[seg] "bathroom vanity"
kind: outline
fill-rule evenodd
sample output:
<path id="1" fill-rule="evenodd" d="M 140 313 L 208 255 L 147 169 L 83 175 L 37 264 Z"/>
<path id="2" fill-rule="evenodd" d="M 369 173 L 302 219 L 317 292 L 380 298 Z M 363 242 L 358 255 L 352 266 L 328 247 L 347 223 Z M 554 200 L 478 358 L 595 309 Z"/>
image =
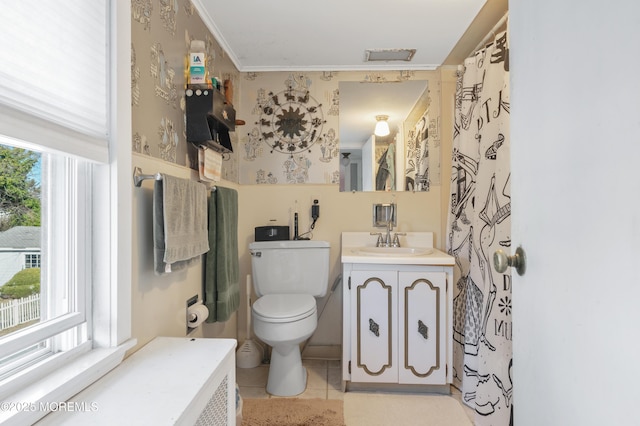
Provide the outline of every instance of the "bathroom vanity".
<path id="1" fill-rule="evenodd" d="M 433 247 L 433 232 L 409 232 L 399 236 L 400 247 L 376 247 L 376 237 L 367 232 L 346 232 L 342 234 L 343 294 L 343 347 L 342 364 L 343 390 L 405 388 L 448 393 L 452 377 L 452 289 L 454 258 Z"/>

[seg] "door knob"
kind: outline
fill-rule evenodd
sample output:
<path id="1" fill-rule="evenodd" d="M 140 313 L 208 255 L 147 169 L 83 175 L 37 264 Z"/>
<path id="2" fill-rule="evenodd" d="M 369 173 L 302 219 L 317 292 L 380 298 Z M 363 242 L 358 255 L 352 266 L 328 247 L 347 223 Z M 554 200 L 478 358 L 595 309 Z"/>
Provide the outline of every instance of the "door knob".
<path id="1" fill-rule="evenodd" d="M 494 262 L 494 266 L 497 272 L 502 273 L 506 271 L 508 267 L 514 267 L 519 275 L 523 275 L 526 270 L 526 258 L 525 253 L 521 246 L 516 249 L 515 255 L 509 257 L 504 251 L 500 249 L 495 252 L 493 258 Z"/>

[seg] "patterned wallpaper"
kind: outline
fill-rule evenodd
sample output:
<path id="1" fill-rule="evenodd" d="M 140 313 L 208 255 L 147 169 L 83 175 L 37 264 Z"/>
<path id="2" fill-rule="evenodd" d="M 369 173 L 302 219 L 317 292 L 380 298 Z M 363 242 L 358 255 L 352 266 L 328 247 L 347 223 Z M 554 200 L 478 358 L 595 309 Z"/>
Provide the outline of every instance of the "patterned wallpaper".
<path id="1" fill-rule="evenodd" d="M 194 146 L 186 142 L 185 127 L 185 109 L 184 92 L 186 79 L 185 64 L 191 40 L 196 39 L 206 41 L 206 62 L 209 75 L 231 80 L 235 88 L 239 80 L 239 73 L 201 20 L 190 0 L 131 0 L 132 22 L 131 70 L 132 74 L 132 120 L 133 124 L 132 151 L 180 165 L 195 168 L 196 152 Z M 223 155 L 222 178 L 238 182 L 238 156 L 235 152 Z M 237 145 L 235 132 L 230 132 L 234 152 Z"/>
<path id="2" fill-rule="evenodd" d="M 433 71 L 395 71 L 375 72 L 357 71 L 319 72 L 283 72 L 241 73 L 241 89 L 240 109 L 237 116 L 245 120 L 247 125 L 236 129 L 239 145 L 237 151 L 240 156 L 239 184 L 292 184 L 303 183 L 326 184 L 339 184 L 339 82 L 352 81 L 379 82 L 413 80 L 429 80 L 430 117 L 439 117 L 439 95 L 440 85 L 438 73 Z M 434 128 L 430 143 L 439 145 L 439 134 Z M 438 158 L 433 151 L 431 158 Z"/>
<path id="3" fill-rule="evenodd" d="M 240 73 L 204 24 L 190 0 L 131 0 L 132 26 L 131 68 L 132 74 L 132 150 L 137 153 L 196 169 L 197 154 L 194 146 L 186 142 L 185 127 L 185 63 L 191 40 L 205 40 L 208 75 L 231 81 L 233 86 L 233 101 L 237 118 L 247 123 L 229 134 L 235 152 L 223 155 L 222 178 L 239 184 L 339 184 L 339 94 L 338 85 L 340 81 L 378 81 L 429 80 L 429 127 L 433 130 L 439 116 L 439 73 L 434 71 L 402 71 L 278 72 Z M 439 146 L 438 131 L 429 131 L 429 145 Z M 432 183 L 440 177 L 432 171 L 429 176 Z M 430 161 L 439 158 L 430 150 Z"/>

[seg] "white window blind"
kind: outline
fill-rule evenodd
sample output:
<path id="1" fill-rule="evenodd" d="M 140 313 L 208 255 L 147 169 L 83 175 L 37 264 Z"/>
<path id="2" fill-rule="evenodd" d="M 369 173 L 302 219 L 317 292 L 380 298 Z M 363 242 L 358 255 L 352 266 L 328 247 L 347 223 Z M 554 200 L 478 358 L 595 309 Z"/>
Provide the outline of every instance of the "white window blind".
<path id="1" fill-rule="evenodd" d="M 100 162 L 108 162 L 108 78 L 107 67 L 109 50 L 107 36 L 108 8 L 105 0 L 63 0 L 57 1 L 22 0 L 3 3 L 0 30 L 0 133 L 10 137 L 39 144 L 54 150 Z"/>

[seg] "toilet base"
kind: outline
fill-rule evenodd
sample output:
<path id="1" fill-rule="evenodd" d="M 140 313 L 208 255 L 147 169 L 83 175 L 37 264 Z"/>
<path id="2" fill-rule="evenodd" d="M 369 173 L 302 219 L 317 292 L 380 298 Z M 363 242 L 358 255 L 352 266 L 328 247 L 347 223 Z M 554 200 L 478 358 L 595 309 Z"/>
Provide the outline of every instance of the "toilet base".
<path id="1" fill-rule="evenodd" d="M 266 389 L 269 394 L 277 396 L 294 396 L 302 393 L 306 389 L 307 379 L 307 371 L 302 365 L 301 355 L 299 347 L 296 343 L 296 345 L 282 345 L 277 347 L 273 347 Z"/>

